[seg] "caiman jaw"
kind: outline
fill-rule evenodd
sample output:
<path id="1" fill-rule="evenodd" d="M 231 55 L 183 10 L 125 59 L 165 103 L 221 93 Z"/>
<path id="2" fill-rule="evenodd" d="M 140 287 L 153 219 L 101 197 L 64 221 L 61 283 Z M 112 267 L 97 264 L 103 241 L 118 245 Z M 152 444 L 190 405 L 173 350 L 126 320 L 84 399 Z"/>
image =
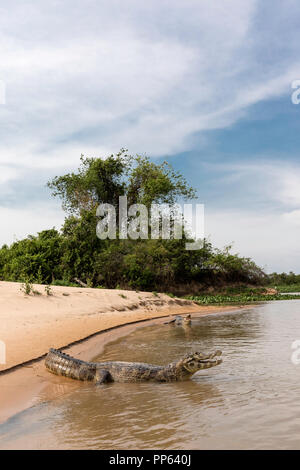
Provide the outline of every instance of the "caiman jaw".
<path id="1" fill-rule="evenodd" d="M 194 353 L 188 361 L 184 364 L 184 368 L 189 372 L 192 374 L 202 369 L 210 368 L 218 365 L 222 363 L 222 361 L 221 357 L 222 353 L 220 350 L 218 350 L 214 352 L 209 354 L 206 354 L 199 352 Z"/>
<path id="2" fill-rule="evenodd" d="M 217 350 L 216 351 L 212 353 L 205 356 L 203 353 L 199 353 L 199 360 L 200 358 L 199 365 L 199 369 L 204 369 L 208 368 L 213 367 L 222 363 L 223 362 L 221 356 L 223 351 Z"/>
<path id="3" fill-rule="evenodd" d="M 204 369 L 216 366 L 222 363 L 223 362 L 221 358 L 220 359 L 206 360 L 200 362 L 200 365 L 199 370 L 202 369 Z"/>
<path id="4" fill-rule="evenodd" d="M 217 350 L 211 353 L 207 354 L 205 354 L 200 352 L 196 352 L 195 355 L 198 359 L 203 360 L 207 360 L 212 359 L 218 356 L 221 356 L 223 351 Z"/>

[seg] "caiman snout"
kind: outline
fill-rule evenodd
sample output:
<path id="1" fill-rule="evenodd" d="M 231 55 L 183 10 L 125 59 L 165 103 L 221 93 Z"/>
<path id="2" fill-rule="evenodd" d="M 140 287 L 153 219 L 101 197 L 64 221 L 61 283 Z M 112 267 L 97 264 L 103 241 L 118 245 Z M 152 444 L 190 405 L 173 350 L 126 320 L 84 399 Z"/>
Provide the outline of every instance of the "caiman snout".
<path id="1" fill-rule="evenodd" d="M 208 368 L 216 366 L 222 363 L 221 355 L 223 351 L 217 350 L 213 352 L 208 354 L 200 352 L 196 352 L 189 355 L 183 360 L 183 365 L 186 370 L 191 373 L 194 373 L 199 370 Z"/>

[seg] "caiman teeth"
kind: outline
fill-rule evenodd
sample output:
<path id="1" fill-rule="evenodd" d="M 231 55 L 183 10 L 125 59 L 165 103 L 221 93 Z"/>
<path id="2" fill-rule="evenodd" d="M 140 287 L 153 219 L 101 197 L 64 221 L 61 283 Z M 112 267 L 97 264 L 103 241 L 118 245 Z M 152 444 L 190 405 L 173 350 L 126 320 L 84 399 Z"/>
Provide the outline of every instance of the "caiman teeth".
<path id="1" fill-rule="evenodd" d="M 215 356 L 221 356 L 222 355 L 222 351 L 220 350 L 216 350 L 215 352 Z"/>
<path id="2" fill-rule="evenodd" d="M 218 364 L 223 362 L 223 360 L 221 359 L 210 359 L 202 361 L 203 363 L 210 364 L 214 364 L 218 363 Z"/>
<path id="3" fill-rule="evenodd" d="M 205 360 L 201 362 L 202 366 L 204 369 L 216 366 L 222 363 L 223 362 L 222 359 L 212 359 L 210 360 Z"/>
<path id="4" fill-rule="evenodd" d="M 213 352 L 208 354 L 204 354 L 200 352 L 197 353 L 198 358 L 202 361 L 202 360 L 204 361 L 215 358 L 215 357 L 220 356 L 222 355 L 222 351 L 218 350 L 217 350 Z"/>

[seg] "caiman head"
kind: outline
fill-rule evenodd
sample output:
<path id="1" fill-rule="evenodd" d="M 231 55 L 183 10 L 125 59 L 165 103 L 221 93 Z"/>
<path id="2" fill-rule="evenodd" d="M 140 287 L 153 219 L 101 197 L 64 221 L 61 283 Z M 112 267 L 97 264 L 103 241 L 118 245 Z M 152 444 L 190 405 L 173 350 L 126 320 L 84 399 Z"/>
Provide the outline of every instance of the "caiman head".
<path id="1" fill-rule="evenodd" d="M 187 355 L 182 360 L 178 362 L 177 366 L 181 369 L 186 373 L 191 374 L 191 375 L 202 369 L 213 367 L 222 363 L 222 359 L 220 357 L 223 351 L 217 350 L 215 352 L 208 354 L 203 353 L 199 352 L 195 352 Z"/>

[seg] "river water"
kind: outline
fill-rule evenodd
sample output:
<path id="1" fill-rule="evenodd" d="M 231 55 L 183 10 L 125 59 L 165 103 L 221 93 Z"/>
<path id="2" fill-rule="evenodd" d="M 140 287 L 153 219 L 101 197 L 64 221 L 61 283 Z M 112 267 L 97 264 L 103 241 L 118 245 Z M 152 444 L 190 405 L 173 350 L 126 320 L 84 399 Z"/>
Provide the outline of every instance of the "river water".
<path id="1" fill-rule="evenodd" d="M 219 366 L 199 372 L 190 381 L 167 384 L 111 384 L 97 387 L 93 384 L 79 382 L 76 390 L 54 401 L 42 403 L 16 415 L 0 426 L 0 448 L 71 449 L 300 449 L 300 366 L 293 363 L 291 359 L 293 351 L 297 359 L 297 353 L 291 345 L 300 338 L 300 300 L 267 303 L 239 312 L 220 314 L 194 319 L 190 328 L 168 325 L 144 326 L 108 345 L 99 360 L 121 360 L 165 364 L 179 358 L 190 351 L 210 351 L 216 349 L 222 349 L 224 362 Z"/>

